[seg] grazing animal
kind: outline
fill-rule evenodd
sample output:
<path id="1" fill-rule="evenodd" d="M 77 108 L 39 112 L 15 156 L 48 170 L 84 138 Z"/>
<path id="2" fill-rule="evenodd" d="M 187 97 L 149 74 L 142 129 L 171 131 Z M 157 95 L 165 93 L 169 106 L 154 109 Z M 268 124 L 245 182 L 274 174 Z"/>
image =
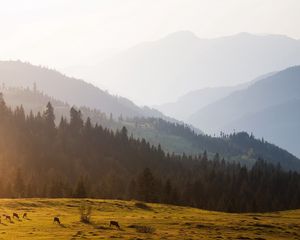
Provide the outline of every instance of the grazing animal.
<path id="1" fill-rule="evenodd" d="M 9 215 L 5 215 L 5 219 L 10 221 L 11 222 L 12 222 L 11 217 Z"/>
<path id="2" fill-rule="evenodd" d="M 15 218 L 20 219 L 19 215 L 17 213 L 13 213 L 13 218 Z"/>
<path id="3" fill-rule="evenodd" d="M 116 228 L 120 229 L 120 226 L 118 222 L 116 221 L 110 221 L 110 227 L 113 226 L 118 227 Z"/>
<path id="4" fill-rule="evenodd" d="M 60 219 L 58 217 L 54 217 L 53 222 L 53 223 L 58 222 L 56 223 L 61 224 Z"/>
<path id="5" fill-rule="evenodd" d="M 23 216 L 23 218 L 27 218 L 27 213 L 24 213 Z"/>

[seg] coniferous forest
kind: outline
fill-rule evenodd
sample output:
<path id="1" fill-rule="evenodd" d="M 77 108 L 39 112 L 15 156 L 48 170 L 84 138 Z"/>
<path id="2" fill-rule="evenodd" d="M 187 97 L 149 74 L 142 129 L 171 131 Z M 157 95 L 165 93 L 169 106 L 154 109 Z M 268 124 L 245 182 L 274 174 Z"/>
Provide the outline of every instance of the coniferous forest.
<path id="1" fill-rule="evenodd" d="M 300 208 L 300 176 L 298 172 L 284 171 L 279 164 L 273 165 L 260 158 L 250 169 L 237 163 L 229 163 L 220 158 L 218 152 L 211 160 L 206 153 L 196 156 L 167 154 L 159 147 L 152 146 L 143 139 L 136 139 L 129 135 L 125 127 L 115 132 L 100 125 L 94 125 L 89 118 L 84 122 L 81 112 L 71 107 L 69 120 L 62 118 L 56 127 L 54 110 L 50 102 L 42 113 L 26 115 L 22 106 L 13 110 L 7 107 L 1 94 L 0 99 L 0 177 L 0 197 L 26 198 L 31 197 L 44 197 L 59 198 L 63 197 L 125 199 L 133 199 L 148 202 L 156 202 L 190 206 L 212 210 L 235 212 L 260 212 Z"/>

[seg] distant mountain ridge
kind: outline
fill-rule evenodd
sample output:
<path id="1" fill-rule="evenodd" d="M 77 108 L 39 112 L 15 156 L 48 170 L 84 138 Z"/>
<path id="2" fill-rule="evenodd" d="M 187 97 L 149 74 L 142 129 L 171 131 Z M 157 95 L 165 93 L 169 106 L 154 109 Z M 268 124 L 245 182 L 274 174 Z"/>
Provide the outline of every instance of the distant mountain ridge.
<path id="1" fill-rule="evenodd" d="M 163 114 L 156 110 L 149 108 L 140 108 L 131 101 L 123 97 L 109 95 L 109 93 L 98 88 L 93 85 L 78 79 L 68 77 L 56 71 L 42 67 L 36 66 L 19 61 L 0 61 L 0 84 L 3 84 L 7 86 L 28 87 L 33 88 L 34 82 L 38 89 L 53 97 L 69 103 L 70 105 L 83 106 L 99 109 L 108 114 L 112 113 L 116 118 L 120 116 L 127 117 L 141 116 L 148 117 L 156 117 L 167 118 Z"/>
<path id="2" fill-rule="evenodd" d="M 259 112 L 253 113 L 245 116 L 223 127 L 224 131 L 230 132 L 232 128 L 237 130 L 235 131 L 239 131 L 242 129 L 245 131 L 254 133 L 256 137 L 264 138 L 269 140 L 288 150 L 297 156 L 300 156 L 300 152 L 299 145 L 300 143 L 298 134 L 300 130 L 300 110 L 298 110 L 300 105 L 300 98 L 299 98 L 274 106 L 269 107 Z"/>
<path id="3" fill-rule="evenodd" d="M 186 31 L 174 33 L 156 41 L 142 43 L 116 55 L 95 66 L 86 73 L 86 79 L 104 79 L 112 85 L 116 91 L 125 96 L 129 96 L 136 102 L 145 102 L 156 105 L 172 101 L 185 93 L 195 89 L 200 89 L 209 86 L 223 86 L 236 85 L 248 82 L 260 75 L 300 64 L 300 41 L 295 39 L 280 35 L 256 35 L 243 33 L 231 36 L 212 39 L 203 39 L 199 38 L 193 33 Z"/>
<path id="4" fill-rule="evenodd" d="M 211 88 L 206 88 L 192 91 L 180 97 L 177 101 L 169 103 L 158 105 L 152 106 L 168 116 L 184 121 L 188 121 L 191 116 L 202 108 L 214 102 L 227 96 L 236 91 L 244 89 L 248 87 L 254 83 L 262 79 L 272 75 L 277 72 L 270 72 L 272 73 L 265 74 L 245 83 L 232 86 L 217 87 Z"/>
<path id="5" fill-rule="evenodd" d="M 297 105 L 300 98 L 300 66 L 294 66 L 267 77 L 257 82 L 245 89 L 233 92 L 232 94 L 204 107 L 190 117 L 189 121 L 196 126 L 201 126 L 203 130 L 210 133 L 222 131 L 231 132 L 235 129 L 238 131 L 243 130 L 252 132 L 257 136 L 264 137 L 270 141 L 283 146 L 293 153 L 300 156 L 299 147 L 299 141 L 297 135 L 300 130 L 299 117 L 300 113 L 300 109 Z"/>

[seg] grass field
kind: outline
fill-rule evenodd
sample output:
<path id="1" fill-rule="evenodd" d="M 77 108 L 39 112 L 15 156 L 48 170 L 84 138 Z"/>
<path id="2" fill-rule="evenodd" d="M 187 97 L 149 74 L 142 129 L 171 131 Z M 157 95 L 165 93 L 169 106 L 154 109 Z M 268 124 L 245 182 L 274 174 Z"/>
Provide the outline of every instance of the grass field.
<path id="1" fill-rule="evenodd" d="M 2 199 L 0 203 L 1 222 L 0 227 L 0 239 L 119 239 L 206 239 L 254 239 L 258 240 L 269 239 L 300 239 L 300 210 L 269 213 L 263 214 L 231 214 L 206 211 L 190 208 L 156 204 L 137 204 L 133 201 L 99 200 L 57 199 L 20 199 L 22 200 Z M 79 206 L 84 202 L 92 206 L 92 218 L 90 224 L 85 224 L 80 222 Z M 25 211 L 28 215 L 28 219 L 13 219 L 11 223 L 1 215 L 6 214 L 12 216 L 13 211 L 22 216 Z M 109 220 L 118 221 L 121 227 L 120 230 L 114 227 L 109 227 Z M 53 223 L 53 216 L 58 216 L 61 221 L 61 225 Z"/>

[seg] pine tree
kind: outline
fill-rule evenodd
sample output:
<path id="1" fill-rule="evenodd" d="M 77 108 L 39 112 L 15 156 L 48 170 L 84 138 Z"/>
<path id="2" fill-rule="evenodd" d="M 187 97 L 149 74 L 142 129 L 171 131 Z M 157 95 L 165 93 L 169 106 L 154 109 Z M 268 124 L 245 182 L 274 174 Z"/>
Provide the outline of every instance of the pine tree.
<path id="1" fill-rule="evenodd" d="M 145 168 L 143 172 L 138 179 L 138 196 L 140 200 L 147 202 L 155 202 L 157 199 L 155 188 L 155 180 L 150 169 L 149 168 Z"/>
<path id="2" fill-rule="evenodd" d="M 121 131 L 120 135 L 121 133 L 121 138 L 123 142 L 126 142 L 128 139 L 128 131 L 126 127 L 124 125 L 121 130 Z"/>
<path id="3" fill-rule="evenodd" d="M 87 191 L 85 183 L 83 177 L 81 177 L 78 182 L 75 189 L 74 196 L 74 197 L 79 198 L 86 198 L 87 196 Z"/>
<path id="4" fill-rule="evenodd" d="M 91 120 L 90 117 L 88 117 L 85 123 L 85 129 L 88 131 L 90 131 L 92 128 Z"/>
<path id="5" fill-rule="evenodd" d="M 4 93 L 0 92 L 0 120 L 2 119 L 7 112 L 7 109 L 6 104 L 4 100 L 3 94 Z"/>
<path id="6" fill-rule="evenodd" d="M 77 111 L 73 106 L 70 110 L 70 127 L 72 132 L 75 133 L 79 133 L 82 128 L 84 124 L 82 119 L 82 115 L 80 110 Z"/>
<path id="7" fill-rule="evenodd" d="M 167 179 L 167 180 L 164 187 L 163 192 L 163 201 L 164 203 L 168 203 L 169 204 L 173 202 L 172 196 L 173 192 L 172 184 L 171 183 L 170 179 Z"/>
<path id="8" fill-rule="evenodd" d="M 128 192 L 127 194 L 129 199 L 136 199 L 137 197 L 137 185 L 135 180 L 133 179 L 132 179 L 129 184 L 128 188 Z"/>
<path id="9" fill-rule="evenodd" d="M 25 186 L 21 172 L 22 171 L 18 168 L 17 170 L 15 179 L 14 184 L 14 193 L 15 197 L 22 198 L 20 197 L 24 197 L 25 190 Z"/>
<path id="10" fill-rule="evenodd" d="M 43 117 L 45 121 L 47 128 L 47 129 L 51 131 L 52 130 L 55 128 L 55 120 L 54 109 L 49 101 L 46 107 L 46 109 L 43 114 Z"/>

